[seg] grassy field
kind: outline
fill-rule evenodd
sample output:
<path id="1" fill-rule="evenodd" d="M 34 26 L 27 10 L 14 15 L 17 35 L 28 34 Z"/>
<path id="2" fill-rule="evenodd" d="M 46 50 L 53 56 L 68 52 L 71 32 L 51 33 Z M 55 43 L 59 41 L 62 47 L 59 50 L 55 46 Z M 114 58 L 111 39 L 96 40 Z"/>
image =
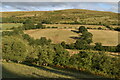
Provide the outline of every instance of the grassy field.
<path id="1" fill-rule="evenodd" d="M 22 24 L 20 23 L 2 23 L 4 24 L 0 24 L 0 28 L 3 30 L 10 29 L 10 28 L 22 26 Z"/>
<path id="2" fill-rule="evenodd" d="M 103 29 L 108 29 L 104 26 L 98 25 L 79 25 L 75 24 L 77 25 L 64 24 L 43 24 L 47 27 L 56 27 L 65 29 L 66 28 L 74 28 L 72 29 L 77 28 L 79 28 L 81 26 L 85 26 L 87 28 L 91 28 L 98 29 L 99 27 Z"/>
<path id="3" fill-rule="evenodd" d="M 89 30 L 89 33 L 90 31 L 93 35 L 93 41 L 94 43 L 99 42 L 100 42 L 105 46 L 116 46 L 118 43 L 118 33 L 120 33 L 116 31 L 104 30 Z"/>
<path id="4" fill-rule="evenodd" d="M 54 43 L 59 43 L 63 41 L 68 42 L 66 43 L 71 43 L 75 42 L 75 40 L 69 37 L 72 37 L 77 36 L 79 35 L 71 31 L 71 29 L 38 29 L 36 30 L 27 30 L 24 32 L 30 35 L 30 36 L 35 38 L 36 39 L 40 38 L 41 37 L 45 37 L 52 40 Z"/>
<path id="5" fill-rule="evenodd" d="M 55 43 L 59 43 L 63 41 L 68 42 L 66 43 L 71 43 L 75 42 L 75 39 L 71 38 L 74 37 L 78 37 L 79 34 L 75 33 L 76 32 L 70 31 L 73 29 L 38 29 L 34 30 L 28 30 L 24 32 L 30 35 L 30 36 L 35 38 L 36 39 L 42 37 L 46 37 L 50 39 Z M 93 43 L 100 42 L 105 46 L 116 46 L 118 43 L 118 32 L 117 31 L 103 30 L 89 30 L 89 33 L 90 31 L 93 35 Z"/>
<path id="6" fill-rule="evenodd" d="M 37 78 L 69 78 L 73 79 L 86 78 L 102 78 L 102 77 L 91 74 L 86 72 L 80 71 L 75 71 L 64 69 L 54 67 L 50 66 L 52 67 L 43 67 L 39 66 L 39 67 L 24 65 L 24 64 L 11 63 L 3 62 L 2 65 L 3 66 L 2 69 L 2 74 L 3 78 L 21 78 L 19 77 L 23 78 L 21 77 Z"/>

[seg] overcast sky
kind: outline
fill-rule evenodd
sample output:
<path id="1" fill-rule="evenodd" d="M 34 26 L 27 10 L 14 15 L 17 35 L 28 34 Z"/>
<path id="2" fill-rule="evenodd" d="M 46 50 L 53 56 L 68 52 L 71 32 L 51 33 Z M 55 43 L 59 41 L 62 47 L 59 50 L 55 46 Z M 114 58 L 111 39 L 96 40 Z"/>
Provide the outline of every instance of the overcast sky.
<path id="1" fill-rule="evenodd" d="M 116 2 L 2 2 L 2 6 L 0 6 L 0 11 L 48 11 L 55 10 L 70 9 L 86 9 L 90 10 L 105 11 L 118 12 L 118 3 Z"/>

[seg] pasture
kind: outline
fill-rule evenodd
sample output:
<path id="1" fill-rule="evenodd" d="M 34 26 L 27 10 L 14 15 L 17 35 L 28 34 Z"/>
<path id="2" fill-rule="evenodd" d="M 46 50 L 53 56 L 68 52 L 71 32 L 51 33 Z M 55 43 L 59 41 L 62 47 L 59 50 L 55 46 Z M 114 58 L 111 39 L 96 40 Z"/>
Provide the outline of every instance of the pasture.
<path id="1" fill-rule="evenodd" d="M 71 29 L 37 29 L 35 30 L 27 30 L 24 32 L 30 35 L 30 36 L 35 38 L 36 39 L 40 38 L 41 37 L 45 37 L 52 40 L 54 43 L 59 43 L 63 41 L 65 41 L 67 43 L 72 43 L 76 41 L 70 37 L 78 36 L 79 35 L 71 31 Z"/>
<path id="2" fill-rule="evenodd" d="M 84 78 L 102 78 L 102 77 L 91 74 L 86 72 L 80 71 L 74 71 L 66 69 L 59 68 L 51 66 L 29 66 L 24 64 L 20 64 L 9 62 L 11 63 L 3 62 L 2 65 L 2 70 L 3 68 L 2 73 L 3 78 L 69 78 L 73 79 Z"/>
<path id="3" fill-rule="evenodd" d="M 90 31 L 93 35 L 93 41 L 94 43 L 99 42 L 100 42 L 105 46 L 116 46 L 118 43 L 118 33 L 120 33 L 116 31 L 104 30 L 89 30 L 89 33 Z"/>
<path id="4" fill-rule="evenodd" d="M 2 23 L 1 25 L 0 23 L 0 27 L 2 30 L 6 30 L 14 27 L 18 27 L 24 25 L 21 23 Z"/>
<path id="5" fill-rule="evenodd" d="M 54 44 L 55 43 L 59 43 L 63 41 L 65 41 L 67 43 L 73 43 L 77 40 L 72 38 L 74 37 L 78 37 L 80 35 L 70 30 L 76 30 L 74 29 L 37 29 L 35 30 L 29 30 L 23 31 L 26 33 L 30 35 L 30 36 L 35 38 L 36 39 L 40 38 L 41 37 L 45 37 L 52 40 Z M 101 42 L 104 46 L 116 46 L 118 43 L 118 33 L 117 31 L 103 30 L 87 30 L 93 34 L 93 41 L 92 45 L 97 42 Z"/>

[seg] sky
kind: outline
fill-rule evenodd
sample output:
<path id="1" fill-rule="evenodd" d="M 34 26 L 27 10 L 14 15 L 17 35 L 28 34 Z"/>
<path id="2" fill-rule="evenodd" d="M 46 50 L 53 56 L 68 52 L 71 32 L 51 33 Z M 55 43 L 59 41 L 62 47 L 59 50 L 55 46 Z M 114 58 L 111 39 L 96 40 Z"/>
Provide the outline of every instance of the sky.
<path id="1" fill-rule="evenodd" d="M 60 2 L 2 2 L 2 5 L 0 7 L 0 12 L 11 11 L 51 11 L 56 10 L 71 9 L 86 9 L 90 10 L 105 11 L 116 12 L 117 14 L 118 10 L 118 2 L 62 2 L 58 1 Z"/>

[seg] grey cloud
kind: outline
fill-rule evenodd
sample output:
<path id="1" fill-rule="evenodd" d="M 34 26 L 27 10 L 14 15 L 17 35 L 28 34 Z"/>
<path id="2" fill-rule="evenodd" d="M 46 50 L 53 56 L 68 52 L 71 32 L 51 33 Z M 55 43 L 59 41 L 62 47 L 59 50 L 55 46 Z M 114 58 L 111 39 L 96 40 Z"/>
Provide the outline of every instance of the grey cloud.
<path id="1" fill-rule="evenodd" d="M 13 9 L 13 10 L 17 9 L 16 10 L 28 11 L 32 10 L 30 11 L 35 10 L 53 10 L 68 9 L 75 9 L 73 8 L 81 9 L 85 8 L 85 9 L 100 10 L 105 10 L 105 11 L 109 10 L 109 11 L 113 10 L 115 12 L 117 7 L 117 3 L 115 1 L 114 3 L 108 2 L 104 2 L 105 5 L 110 5 L 111 6 L 112 4 L 113 8 L 110 7 L 109 9 L 104 8 L 99 6 L 99 4 L 102 4 L 99 2 L 4 2 L 2 3 L 3 7 L 2 5 L 3 10 L 7 10 L 5 11 L 9 10 L 8 11 Z"/>
<path id="2" fill-rule="evenodd" d="M 119 0 L 1 0 L 1 2 L 119 2 Z"/>

